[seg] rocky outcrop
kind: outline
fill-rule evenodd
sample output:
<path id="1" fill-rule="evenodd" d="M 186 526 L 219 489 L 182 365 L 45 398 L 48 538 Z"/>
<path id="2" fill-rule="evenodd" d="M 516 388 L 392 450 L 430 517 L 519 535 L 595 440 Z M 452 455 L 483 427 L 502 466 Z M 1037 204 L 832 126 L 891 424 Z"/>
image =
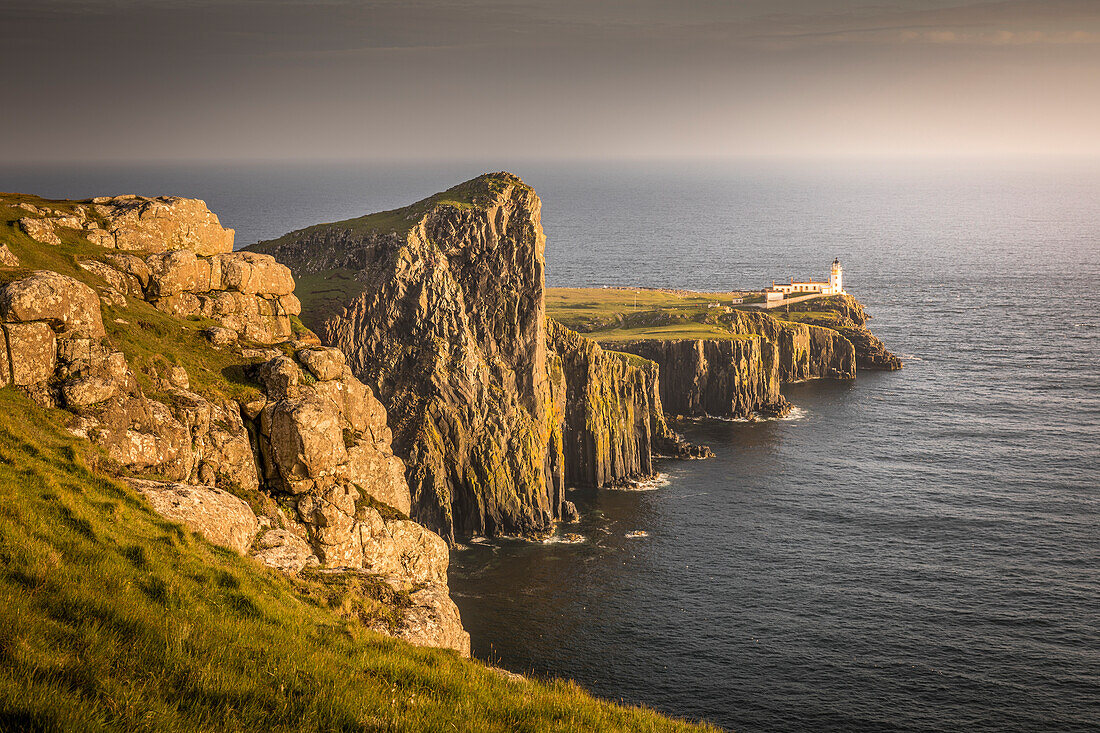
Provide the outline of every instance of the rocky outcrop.
<path id="1" fill-rule="evenodd" d="M 371 386 L 390 412 L 396 452 L 406 461 L 413 516 L 451 541 L 473 535 L 535 535 L 547 532 L 562 515 L 566 484 L 597 486 L 652 477 L 654 445 L 666 455 L 703 457 L 705 450 L 684 443 L 665 423 L 654 384 L 655 366 L 643 360 L 609 352 L 557 325 L 547 326 L 544 310 L 544 237 L 537 194 L 516 177 L 505 173 L 482 176 L 408 208 L 330 225 L 315 226 L 250 248 L 276 257 L 300 275 L 355 270 L 359 293 L 325 319 L 314 322 L 324 342 L 343 350 L 354 373 Z"/>
<path id="2" fill-rule="evenodd" d="M 598 345 L 550 320 L 547 331 L 547 343 L 560 362 L 560 389 L 565 395 L 563 415 L 565 483 L 574 486 L 600 486 L 653 476 L 653 433 L 651 416 L 660 413 L 660 405 L 653 405 L 645 374 L 629 356 L 605 351 Z"/>
<path id="3" fill-rule="evenodd" d="M 440 537 L 406 518 L 412 507 L 403 462 L 393 454 L 386 413 L 367 386 L 354 377 L 342 352 L 310 343 L 309 334 L 290 344 L 290 327 L 255 326 L 267 314 L 249 303 L 274 299 L 288 312 L 297 303 L 289 270 L 263 254 L 224 252 L 232 240 L 198 224 L 199 212 L 192 206 L 182 222 L 171 223 L 171 206 L 135 199 L 120 216 L 118 227 L 132 227 L 126 246 L 146 251 L 108 251 L 79 263 L 89 283 L 51 271 L 40 271 L 0 286 L 0 387 L 13 382 L 42 405 L 67 409 L 69 430 L 100 445 L 119 472 L 149 476 L 128 479 L 157 512 L 207 538 L 287 573 L 312 568 L 373 574 L 411 597 L 393 633 L 416 643 L 454 648 L 468 656 L 470 642 L 447 590 L 448 547 Z M 212 339 L 238 356 L 240 375 L 252 374 L 264 396 L 240 400 L 191 391 L 191 379 L 184 367 L 162 360 L 138 377 L 124 354 L 106 336 L 100 299 L 122 310 L 133 297 L 174 315 L 192 315 L 188 301 L 198 301 L 198 314 L 215 317 L 224 325 L 209 329 Z M 38 216 L 49 216 L 50 210 L 29 204 L 20 207 Z M 178 225 L 176 239 L 158 240 Z M 256 344 L 280 344 L 278 349 L 254 348 Z M 249 366 L 257 356 L 270 361 Z"/>
<path id="4" fill-rule="evenodd" d="M 853 296 L 845 294 L 816 299 L 791 306 L 791 311 L 805 314 L 799 317 L 803 323 L 811 324 L 837 332 L 853 345 L 858 369 L 894 371 L 904 367 L 901 359 L 888 351 L 883 343 L 865 326 L 871 317 Z"/>
<path id="5" fill-rule="evenodd" d="M 231 252 L 233 248 L 234 231 L 223 227 L 203 201 L 169 196 L 150 198 L 131 195 L 100 197 L 85 203 L 58 206 L 44 200 L 40 206 L 22 201 L 18 206 L 33 215 L 19 219 L 19 226 L 26 235 L 42 244 L 61 245 L 61 234 L 67 232 L 79 235 L 97 246 L 130 251 L 157 252 L 188 250 L 203 255 Z"/>
<path id="6" fill-rule="evenodd" d="M 687 443 L 667 425 L 658 386 L 659 369 L 656 363 L 634 355 L 609 350 L 549 319 L 547 326 L 547 341 L 553 394 L 563 396 L 553 413 L 560 418 L 566 484 L 573 486 L 603 486 L 629 483 L 652 477 L 655 472 L 653 458 L 658 455 L 682 458 L 705 458 L 711 455 L 709 449 Z"/>

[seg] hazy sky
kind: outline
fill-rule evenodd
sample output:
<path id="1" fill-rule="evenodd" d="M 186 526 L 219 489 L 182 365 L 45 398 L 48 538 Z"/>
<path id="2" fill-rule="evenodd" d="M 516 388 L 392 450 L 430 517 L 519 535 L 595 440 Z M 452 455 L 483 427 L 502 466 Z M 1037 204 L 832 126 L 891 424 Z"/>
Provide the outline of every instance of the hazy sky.
<path id="1" fill-rule="evenodd" d="M 708 156 L 1100 154 L 1100 0 L 1008 0 L 1000 3 L 953 0 L 553 0 L 431 0 L 280 2 L 249 0 L 0 0 L 0 67 L 4 72 L 0 125 L 0 157 L 9 160 L 236 158 L 587 158 L 704 157 Z"/>

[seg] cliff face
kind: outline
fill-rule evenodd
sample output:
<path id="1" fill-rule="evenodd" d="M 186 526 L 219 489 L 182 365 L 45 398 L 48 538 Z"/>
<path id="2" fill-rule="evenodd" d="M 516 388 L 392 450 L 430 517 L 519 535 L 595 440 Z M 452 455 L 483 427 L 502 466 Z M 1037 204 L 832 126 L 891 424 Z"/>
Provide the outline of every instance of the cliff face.
<path id="1" fill-rule="evenodd" d="M 685 443 L 666 425 L 655 388 L 657 368 L 649 362 L 609 352 L 556 324 L 548 325 L 544 309 L 544 238 L 539 197 L 517 177 L 503 173 L 483 176 L 401 210 L 306 229 L 252 248 L 275 256 L 305 277 L 352 277 L 344 304 L 315 325 L 324 341 L 344 352 L 355 374 L 372 386 L 390 412 L 396 452 L 406 461 L 415 517 L 452 541 L 469 535 L 534 534 L 549 531 L 562 512 L 566 485 L 597 486 L 651 477 L 654 445 L 665 454 L 700 458 L 706 451 Z"/>
<path id="2" fill-rule="evenodd" d="M 887 350 L 885 346 L 866 326 L 867 321 L 871 318 L 860 303 L 849 294 L 816 299 L 791 306 L 791 311 L 800 314 L 800 322 L 837 331 L 854 346 L 856 364 L 859 369 L 892 371 L 903 368 L 902 360 Z"/>
<path id="3" fill-rule="evenodd" d="M 676 415 L 745 418 L 754 415 L 779 415 L 789 410 L 789 404 L 780 393 L 781 384 L 819 378 L 849 379 L 855 377 L 855 351 L 851 343 L 834 330 L 801 323 L 782 322 L 764 313 L 733 311 L 715 319 L 733 334 L 731 338 L 705 339 L 647 340 L 614 342 L 614 347 L 649 359 L 660 365 L 660 392 L 665 409 Z"/>
<path id="4" fill-rule="evenodd" d="M 571 486 L 598 486 L 651 476 L 653 472 L 653 416 L 662 414 L 660 404 L 654 402 L 645 371 L 627 355 L 604 351 L 600 346 L 551 321 L 547 333 L 547 343 L 560 365 L 560 381 L 556 391 L 565 393 L 564 406 L 561 414 L 564 445 L 565 481 Z"/>
<path id="5" fill-rule="evenodd" d="M 756 336 L 723 340 L 650 340 L 615 343 L 616 348 L 656 362 L 660 368 L 660 393 L 662 404 L 669 413 L 690 416 L 707 416 L 746 417 L 755 413 L 780 414 L 790 407 L 780 393 L 779 348 L 772 342 Z"/>
<path id="6" fill-rule="evenodd" d="M 334 267 L 356 270 L 363 292 L 346 303 L 342 313 L 318 325 L 324 341 L 343 350 L 354 372 L 373 387 L 391 412 L 395 449 L 406 460 L 415 516 L 447 537 L 547 531 L 560 513 L 563 489 L 546 355 L 543 299 L 544 237 L 540 221 L 541 203 L 533 191 L 512 175 L 485 176 L 396 215 L 393 233 L 358 232 L 350 228 L 313 229 L 260 246 L 302 272 Z"/>

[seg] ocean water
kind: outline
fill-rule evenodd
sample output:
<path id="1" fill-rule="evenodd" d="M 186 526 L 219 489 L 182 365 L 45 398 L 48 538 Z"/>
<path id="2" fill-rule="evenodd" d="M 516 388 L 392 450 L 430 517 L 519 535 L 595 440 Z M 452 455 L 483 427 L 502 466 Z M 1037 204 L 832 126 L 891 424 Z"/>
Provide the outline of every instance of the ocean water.
<path id="1" fill-rule="evenodd" d="M 847 287 L 875 317 L 870 326 L 907 364 L 898 373 L 861 373 L 855 382 L 811 382 L 784 390 L 797 408 L 790 419 L 761 422 L 697 421 L 678 426 L 689 438 L 714 448 L 713 461 L 662 462 L 663 481 L 649 491 L 579 490 L 570 493 L 583 515 L 580 543 L 477 542 L 452 554 L 452 588 L 478 655 L 519 673 L 573 678 L 597 694 L 744 731 L 838 730 L 1100 730 L 1100 197 L 1100 165 L 1063 163 L 813 163 L 699 165 L 509 164 L 543 196 L 550 285 L 628 284 L 708 289 L 756 286 L 792 276 L 824 276 L 834 256 L 844 261 Z M 439 166 L 169 166 L 0 169 L 0 188 L 64 197 L 127 192 L 183 194 L 204 197 L 245 244 L 305 225 L 402 205 L 483 171 L 480 165 Z"/>

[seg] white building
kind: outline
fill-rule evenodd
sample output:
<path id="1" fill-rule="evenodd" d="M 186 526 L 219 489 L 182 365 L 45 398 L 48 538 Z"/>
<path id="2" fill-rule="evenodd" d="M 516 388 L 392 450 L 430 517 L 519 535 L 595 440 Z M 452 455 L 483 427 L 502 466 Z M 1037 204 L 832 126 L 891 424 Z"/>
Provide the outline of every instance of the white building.
<path id="1" fill-rule="evenodd" d="M 779 297 L 789 297 L 814 294 L 829 295 L 844 294 L 843 283 L 843 269 L 838 258 L 833 261 L 829 281 L 825 282 L 809 280 L 805 281 L 796 281 L 792 278 L 788 284 L 777 284 L 773 282 L 772 286 L 764 290 L 766 301 L 775 300 Z M 780 295 L 768 297 L 772 293 Z"/>

